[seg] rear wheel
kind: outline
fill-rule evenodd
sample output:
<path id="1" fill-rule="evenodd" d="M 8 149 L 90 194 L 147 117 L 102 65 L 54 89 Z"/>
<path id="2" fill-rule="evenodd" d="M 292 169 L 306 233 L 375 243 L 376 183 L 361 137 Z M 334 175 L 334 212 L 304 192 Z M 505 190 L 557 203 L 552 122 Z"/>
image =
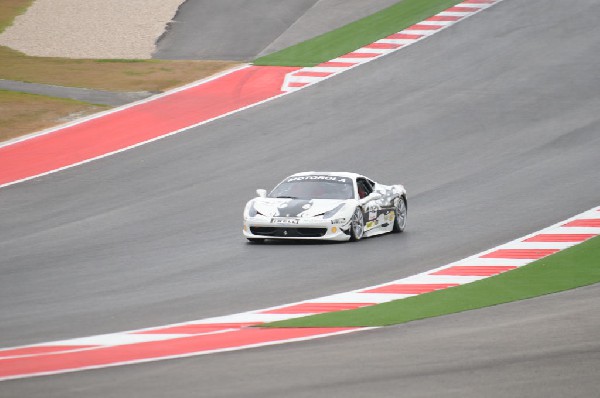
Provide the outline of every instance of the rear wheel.
<path id="1" fill-rule="evenodd" d="M 350 227 L 350 241 L 358 241 L 363 237 L 364 233 L 364 219 L 362 211 L 360 207 L 357 207 L 352 217 Z"/>
<path id="2" fill-rule="evenodd" d="M 398 233 L 403 232 L 406 226 L 407 216 L 407 205 L 406 198 L 403 196 L 397 200 L 395 207 L 395 216 L 393 228 L 393 231 Z"/>

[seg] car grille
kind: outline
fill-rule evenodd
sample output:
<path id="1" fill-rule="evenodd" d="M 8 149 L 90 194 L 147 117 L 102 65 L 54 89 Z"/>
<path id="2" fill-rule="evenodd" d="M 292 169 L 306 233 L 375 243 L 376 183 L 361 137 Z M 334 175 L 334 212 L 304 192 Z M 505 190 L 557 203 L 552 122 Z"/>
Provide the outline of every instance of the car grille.
<path id="1" fill-rule="evenodd" d="M 313 237 L 315 238 L 324 236 L 327 232 L 327 228 L 313 228 L 291 227 L 250 227 L 250 231 L 255 235 L 269 236 L 278 237 L 286 237 L 290 238 L 299 237 Z"/>

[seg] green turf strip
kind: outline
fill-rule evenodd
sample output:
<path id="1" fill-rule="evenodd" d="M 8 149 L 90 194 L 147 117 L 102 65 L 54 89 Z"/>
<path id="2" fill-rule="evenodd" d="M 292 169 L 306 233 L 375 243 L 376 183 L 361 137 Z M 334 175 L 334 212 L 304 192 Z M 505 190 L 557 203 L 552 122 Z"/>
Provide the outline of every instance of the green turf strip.
<path id="1" fill-rule="evenodd" d="M 375 41 L 400 31 L 457 4 L 463 0 L 404 0 L 381 11 L 332 31 L 266 56 L 254 60 L 254 65 L 293 66 L 313 66 L 330 60 L 353 51 Z"/>
<path id="2" fill-rule="evenodd" d="M 271 327 L 360 327 L 384 326 L 490 306 L 539 296 L 575 288 L 600 282 L 600 235 L 583 243 L 517 269 L 472 283 L 359 309 L 316 315 L 270 323 L 262 326 Z"/>

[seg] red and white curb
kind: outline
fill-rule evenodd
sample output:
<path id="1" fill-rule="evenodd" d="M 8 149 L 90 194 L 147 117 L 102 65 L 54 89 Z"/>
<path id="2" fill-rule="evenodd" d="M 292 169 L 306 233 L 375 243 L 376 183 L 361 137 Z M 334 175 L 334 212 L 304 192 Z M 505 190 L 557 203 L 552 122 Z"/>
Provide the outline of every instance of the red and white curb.
<path id="1" fill-rule="evenodd" d="M 291 92 L 319 82 L 376 59 L 399 50 L 424 39 L 445 29 L 464 19 L 504 0 L 467 0 L 438 14 L 396 33 L 344 55 L 313 67 L 306 67 L 290 73 L 286 76 L 281 91 L 286 92 Z"/>
<path id="2" fill-rule="evenodd" d="M 515 269 L 600 235 L 600 206 L 542 230 L 470 257 L 422 273 L 383 284 L 295 303 L 230 315 L 143 329 L 8 348 L 0 350 L 0 380 L 5 380 L 61 373 L 220 352 L 305 340 L 369 329 L 365 328 L 261 328 L 252 327 L 263 323 L 343 310 L 354 309 L 405 298 L 469 283 Z"/>

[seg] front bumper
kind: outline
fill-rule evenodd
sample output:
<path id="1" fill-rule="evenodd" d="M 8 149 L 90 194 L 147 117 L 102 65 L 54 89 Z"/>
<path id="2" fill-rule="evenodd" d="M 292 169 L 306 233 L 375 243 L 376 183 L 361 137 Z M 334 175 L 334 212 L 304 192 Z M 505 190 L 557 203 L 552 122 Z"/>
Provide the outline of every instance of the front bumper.
<path id="1" fill-rule="evenodd" d="M 323 240 L 340 241 L 346 241 L 350 239 L 349 230 L 349 221 L 344 224 L 332 224 L 331 220 L 314 219 L 310 218 L 304 219 L 290 219 L 290 223 L 280 219 L 263 217 L 248 217 L 244 219 L 243 232 L 244 236 L 248 238 L 277 239 Z"/>

